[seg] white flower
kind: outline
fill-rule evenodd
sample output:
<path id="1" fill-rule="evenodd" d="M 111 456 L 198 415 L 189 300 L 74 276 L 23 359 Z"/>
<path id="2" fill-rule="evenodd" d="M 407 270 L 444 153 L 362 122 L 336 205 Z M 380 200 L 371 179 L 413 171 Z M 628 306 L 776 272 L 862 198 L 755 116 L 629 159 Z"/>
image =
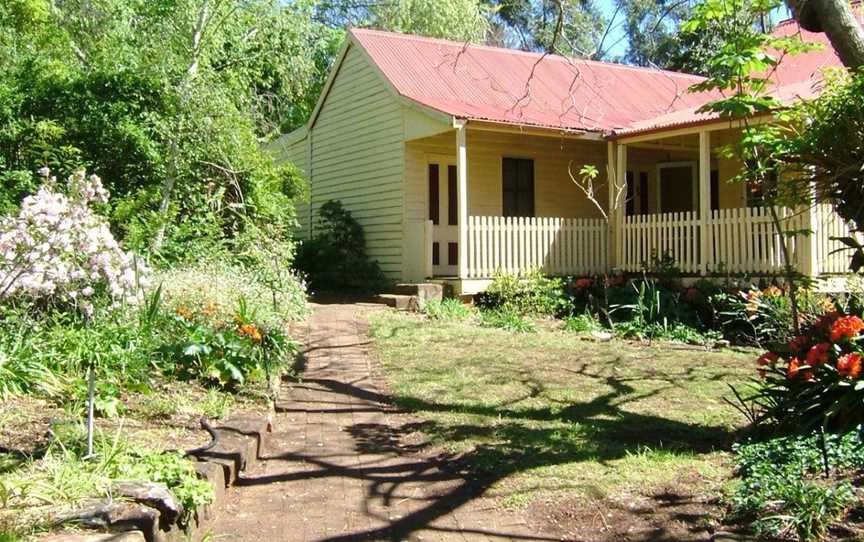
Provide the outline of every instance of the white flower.
<path id="1" fill-rule="evenodd" d="M 50 169 L 46 165 L 38 170 L 38 174 L 43 177 L 47 178 L 50 174 Z"/>

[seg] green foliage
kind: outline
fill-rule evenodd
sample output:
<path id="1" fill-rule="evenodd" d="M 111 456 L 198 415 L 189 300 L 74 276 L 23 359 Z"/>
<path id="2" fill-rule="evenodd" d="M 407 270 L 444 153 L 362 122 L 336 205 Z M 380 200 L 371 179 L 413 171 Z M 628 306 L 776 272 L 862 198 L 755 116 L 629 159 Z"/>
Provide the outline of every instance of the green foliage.
<path id="1" fill-rule="evenodd" d="M 513 35 L 518 47 L 525 50 L 541 50 L 569 56 L 589 58 L 600 58 L 606 52 L 600 49 L 607 23 L 596 2 L 589 0 L 564 0 L 560 2 L 499 1 L 489 2 L 495 6 L 492 12 L 492 32 L 496 39 L 506 43 L 508 33 Z M 560 18 L 560 29 L 556 26 Z"/>
<path id="2" fill-rule="evenodd" d="M 762 288 L 752 287 L 748 290 L 726 292 L 722 291 L 714 293 L 710 296 L 710 302 L 715 312 L 715 322 L 725 335 L 735 342 L 762 346 L 787 342 L 794 338 L 791 302 L 788 295 L 788 288 L 782 289 L 775 286 Z M 829 297 L 804 288 L 797 288 L 797 296 L 799 307 L 799 319 L 801 323 L 811 323 L 822 315 L 835 310 L 835 304 Z"/>
<path id="3" fill-rule="evenodd" d="M 177 267 L 163 271 L 156 275 L 153 282 L 161 285 L 164 302 L 169 311 L 175 312 L 180 308 L 194 312 L 206 311 L 216 318 L 229 321 L 235 316 L 238 300 L 242 298 L 254 312 L 258 323 L 269 329 L 283 329 L 291 322 L 302 320 L 309 314 L 306 302 L 306 286 L 294 273 L 284 268 L 284 261 L 276 253 L 268 257 L 250 258 L 245 265 L 226 261 L 206 260 L 187 267 Z"/>
<path id="4" fill-rule="evenodd" d="M 476 312 L 472 307 L 455 298 L 448 298 L 441 301 L 435 300 L 430 300 L 426 301 L 423 311 L 429 319 L 448 321 L 464 321 L 474 316 Z"/>
<path id="5" fill-rule="evenodd" d="M 28 175 L 46 164 L 62 177 L 81 165 L 103 176 L 115 199 L 108 213 L 114 230 L 134 249 L 157 247 L 155 256 L 169 262 L 197 257 L 220 249 L 249 224 L 279 224 L 284 231 L 293 227 L 293 201 L 302 183 L 294 167 L 276 165 L 272 156 L 261 147 L 261 140 L 303 123 L 314 104 L 342 32 L 314 22 L 312 1 L 284 3 L 273 0 L 206 2 L 202 0 L 146 0 L 49 3 L 35 0 L 0 6 L 0 61 L 4 66 L 0 79 L 0 208 L 8 211 L 28 189 Z M 193 41 L 197 29 L 203 39 Z"/>
<path id="6" fill-rule="evenodd" d="M 0 513 L 0 519 L 11 521 L 17 530 L 45 528 L 52 524 L 52 518 L 43 515 L 45 503 L 67 507 L 79 505 L 86 499 L 109 494 L 112 481 L 119 480 L 149 481 L 165 484 L 183 506 L 185 514 L 184 521 L 190 519 L 198 506 L 211 503 L 213 499 L 212 488 L 208 482 L 199 478 L 191 462 L 178 453 L 165 453 L 132 445 L 124 440 L 119 432 L 111 436 L 97 431 L 94 441 L 95 457 L 86 459 L 86 430 L 78 426 L 67 427 L 59 426 L 55 432 L 55 437 L 42 458 L 29 460 L 15 470 L 0 475 L 0 492 L 3 508 L 11 514 L 11 518 Z"/>
<path id="7" fill-rule="evenodd" d="M 864 178 L 860 166 L 864 159 L 864 149 L 858 143 L 864 135 L 864 72 L 854 72 L 850 74 L 833 73 L 829 76 L 820 97 L 799 103 L 782 114 L 783 124 L 773 132 L 761 127 L 754 127 L 753 131 L 766 139 L 765 153 L 787 173 L 782 180 L 785 193 L 808 193 L 809 183 L 815 183 L 820 202 L 831 202 L 836 212 L 857 232 L 864 231 Z M 864 251 L 856 238 L 843 239 L 851 260 L 850 269 L 857 271 L 864 267 Z"/>
<path id="8" fill-rule="evenodd" d="M 496 273 L 492 282 L 484 292 L 476 297 L 476 302 L 481 308 L 490 309 L 502 309 L 508 313 L 513 313 L 529 316 L 560 316 L 569 312 L 570 304 L 565 291 L 564 279 L 545 276 L 540 270 L 534 270 L 522 277 L 503 273 Z"/>
<path id="9" fill-rule="evenodd" d="M 165 371 L 183 378 L 194 378 L 232 389 L 249 381 L 263 380 L 278 374 L 290 361 L 298 349 L 279 329 L 263 330 L 242 316 L 241 310 L 236 318 L 236 324 L 211 320 L 209 317 L 185 313 L 178 314 L 176 318 L 179 325 L 177 336 L 179 340 L 161 348 L 164 358 L 161 365 Z"/>
<path id="10" fill-rule="evenodd" d="M 374 3 L 370 8 L 371 24 L 377 28 L 406 33 L 463 41 L 482 42 L 487 35 L 489 24 L 485 16 L 483 4 L 477 0 L 441 0 L 434 2 L 422 0 L 398 0 L 391 2 Z"/>
<path id="11" fill-rule="evenodd" d="M 604 328 L 597 319 L 590 313 L 581 314 L 573 316 L 569 316 L 564 319 L 564 329 L 568 331 L 579 333 L 589 333 L 602 330 Z"/>
<path id="12" fill-rule="evenodd" d="M 499 328 L 507 331 L 519 333 L 532 333 L 536 331 L 534 323 L 528 319 L 521 313 L 511 306 L 501 306 L 501 307 L 485 309 L 480 311 L 482 326 Z"/>
<path id="13" fill-rule="evenodd" d="M 860 471 L 864 465 L 860 452 L 862 444 L 859 429 L 842 435 L 826 435 L 824 447 L 830 467 L 842 473 L 840 479 L 818 479 L 823 469 L 823 443 L 819 435 L 776 438 L 763 442 L 750 442 L 735 447 L 738 475 L 741 480 L 731 497 L 732 519 L 750 521 L 757 534 L 772 537 L 794 534 L 800 541 L 821 540 L 831 523 L 840 519 L 855 499 L 855 494 L 851 484 L 841 478 L 851 471 Z"/>
<path id="14" fill-rule="evenodd" d="M 321 206 L 318 212 L 318 218 L 311 238 L 300 245 L 295 262 L 297 269 L 308 277 L 310 289 L 316 291 L 372 292 L 386 288 L 388 282 L 376 261 L 371 260 L 366 254 L 365 237 L 362 227 L 351 214 L 339 201 L 331 200 Z"/>

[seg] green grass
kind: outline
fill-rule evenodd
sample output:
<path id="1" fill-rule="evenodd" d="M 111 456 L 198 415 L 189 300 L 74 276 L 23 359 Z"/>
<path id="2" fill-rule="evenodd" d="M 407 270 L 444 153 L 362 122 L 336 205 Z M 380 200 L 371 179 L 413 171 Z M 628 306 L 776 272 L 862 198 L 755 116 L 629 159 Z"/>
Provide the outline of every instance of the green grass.
<path id="1" fill-rule="evenodd" d="M 619 492 L 657 487 L 683 478 L 703 480 L 706 484 L 721 483 L 728 472 L 727 454 L 735 429 L 745 420 L 722 399 L 730 395 L 728 384 L 739 384 L 752 375 L 754 352 L 715 352 L 665 345 L 639 346 L 619 341 L 600 343 L 585 341 L 571 333 L 539 330 L 527 335 L 457 322 L 437 322 L 388 313 L 372 315 L 372 334 L 380 361 L 393 388 L 397 404 L 424 419 L 423 430 L 431 442 L 455 453 L 462 453 L 477 475 L 489 477 L 505 504 L 520 505 L 542 494 L 577 494 L 589 498 L 603 498 Z"/>

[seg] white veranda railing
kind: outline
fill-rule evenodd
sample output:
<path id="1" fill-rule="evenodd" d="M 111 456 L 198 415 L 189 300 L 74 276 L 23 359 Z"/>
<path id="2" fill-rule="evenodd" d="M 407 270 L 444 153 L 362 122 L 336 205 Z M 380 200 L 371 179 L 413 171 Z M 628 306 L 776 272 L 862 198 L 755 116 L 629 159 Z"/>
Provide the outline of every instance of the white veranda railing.
<path id="1" fill-rule="evenodd" d="M 540 269 L 545 273 L 554 275 L 575 274 L 590 274 L 604 271 L 607 265 L 608 243 L 608 225 L 603 219 L 481 216 L 470 216 L 468 222 L 468 268 L 467 273 L 469 278 L 488 278 L 499 272 L 514 274 L 523 274 L 533 269 Z"/>

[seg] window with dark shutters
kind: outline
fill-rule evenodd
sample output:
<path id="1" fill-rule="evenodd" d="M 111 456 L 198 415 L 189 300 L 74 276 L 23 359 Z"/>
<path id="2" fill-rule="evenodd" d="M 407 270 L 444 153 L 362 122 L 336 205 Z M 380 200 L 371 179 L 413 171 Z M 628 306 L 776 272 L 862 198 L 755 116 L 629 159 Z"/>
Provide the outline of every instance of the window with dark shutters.
<path id="1" fill-rule="evenodd" d="M 434 225 L 439 225 L 440 201 L 439 170 L 439 166 L 436 164 L 429 164 L 428 169 L 429 203 L 429 207 L 428 211 L 430 219 Z"/>
<path id="2" fill-rule="evenodd" d="M 509 217 L 535 217 L 534 200 L 534 161 L 530 159 L 504 158 L 502 167 L 503 179 L 503 215 Z"/>

